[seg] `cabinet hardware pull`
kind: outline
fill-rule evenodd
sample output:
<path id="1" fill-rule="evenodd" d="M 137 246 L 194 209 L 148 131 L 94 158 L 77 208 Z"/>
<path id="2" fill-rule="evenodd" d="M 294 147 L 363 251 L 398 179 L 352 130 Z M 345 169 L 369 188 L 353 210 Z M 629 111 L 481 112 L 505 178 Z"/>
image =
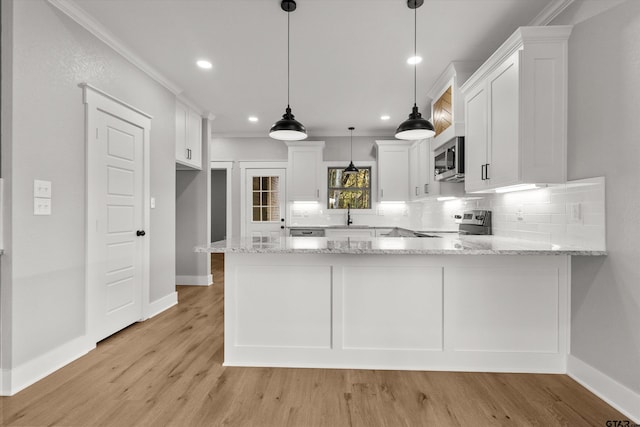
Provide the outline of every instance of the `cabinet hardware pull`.
<path id="1" fill-rule="evenodd" d="M 429 184 L 424 184 L 424 192 L 425 194 L 429 194 L 428 188 Z"/>
<path id="2" fill-rule="evenodd" d="M 384 193 L 382 188 L 380 191 L 380 195 L 382 199 L 384 197 Z"/>
<path id="3" fill-rule="evenodd" d="M 485 180 L 484 173 L 485 165 L 483 165 L 485 164 L 481 165 L 481 180 Z"/>
<path id="4" fill-rule="evenodd" d="M 489 168 L 490 164 L 486 164 L 485 173 L 487 181 L 488 180 L 490 179 L 488 171 L 489 171 Z"/>
<path id="5" fill-rule="evenodd" d="M 316 197 L 319 198 L 319 189 L 317 189 L 316 192 Z"/>
<path id="6" fill-rule="evenodd" d="M 415 196 L 418 196 L 419 194 L 419 188 L 417 185 L 415 188 Z"/>
<path id="7" fill-rule="evenodd" d="M 136 235 L 140 237 L 141 236 L 145 236 L 145 234 L 146 234 L 144 230 L 138 230 L 137 232 L 136 230 Z"/>

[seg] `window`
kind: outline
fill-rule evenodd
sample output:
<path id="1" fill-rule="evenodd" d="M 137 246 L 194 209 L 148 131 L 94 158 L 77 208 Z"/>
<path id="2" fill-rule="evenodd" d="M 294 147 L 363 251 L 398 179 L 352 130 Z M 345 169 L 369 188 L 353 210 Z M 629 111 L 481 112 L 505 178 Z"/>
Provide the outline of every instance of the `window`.
<path id="1" fill-rule="evenodd" d="M 362 167 L 357 174 L 343 174 L 344 168 L 332 167 L 328 167 L 328 209 L 347 209 L 348 206 L 352 209 L 371 209 L 371 167 Z"/>
<path id="2" fill-rule="evenodd" d="M 252 186 L 253 190 L 252 219 L 255 222 L 272 222 L 280 220 L 279 203 L 279 176 L 264 176 L 262 177 L 253 177 Z"/>

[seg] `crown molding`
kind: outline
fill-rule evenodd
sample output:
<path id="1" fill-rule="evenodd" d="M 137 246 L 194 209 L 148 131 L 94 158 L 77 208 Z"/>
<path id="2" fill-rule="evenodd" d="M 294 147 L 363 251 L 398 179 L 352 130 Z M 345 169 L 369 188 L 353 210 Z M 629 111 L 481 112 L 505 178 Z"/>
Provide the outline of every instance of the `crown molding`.
<path id="1" fill-rule="evenodd" d="M 184 91 L 176 84 L 170 80 L 136 54 L 123 42 L 85 11 L 73 0 L 48 0 L 48 2 L 110 47 L 119 54 L 150 77 L 175 95 L 179 94 Z"/>
<path id="2" fill-rule="evenodd" d="M 526 27 L 519 27 L 467 80 L 459 89 L 465 94 L 479 83 L 483 81 L 485 77 L 496 69 L 508 58 L 517 51 L 527 44 L 553 42 L 566 42 L 571 34 L 573 28 L 572 24 L 563 26 L 548 26 Z"/>
<path id="3" fill-rule="evenodd" d="M 432 86 L 427 95 L 427 96 L 433 100 L 442 95 L 448 84 L 454 77 L 458 77 L 458 85 L 464 83 L 468 77 L 470 77 L 479 67 L 483 63 L 480 61 L 452 61 L 445 69 Z"/>
<path id="4" fill-rule="evenodd" d="M 543 26 L 547 25 L 569 6 L 575 1 L 573 0 L 556 0 L 549 3 L 527 26 Z"/>

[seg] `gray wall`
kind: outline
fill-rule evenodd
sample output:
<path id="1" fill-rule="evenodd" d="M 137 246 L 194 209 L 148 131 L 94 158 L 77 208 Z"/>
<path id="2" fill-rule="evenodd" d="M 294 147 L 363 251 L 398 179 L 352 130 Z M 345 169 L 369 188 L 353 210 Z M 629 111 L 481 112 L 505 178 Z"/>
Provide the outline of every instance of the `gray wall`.
<path id="1" fill-rule="evenodd" d="M 227 195 L 226 188 L 227 183 L 226 176 L 226 170 L 211 170 L 211 242 L 222 240 L 226 239 L 226 199 Z"/>
<path id="2" fill-rule="evenodd" d="M 640 145 L 638 138 L 640 131 L 640 1 L 628 0 L 594 17 L 587 2 L 578 1 L 557 19 L 555 23 L 569 23 L 592 16 L 575 26 L 569 42 L 569 121 L 568 172 L 569 180 L 604 175 L 606 180 L 607 247 L 610 255 L 602 258 L 572 257 L 572 307 L 571 354 L 640 394 L 640 267 L 640 229 L 638 223 L 640 208 L 637 186 L 640 181 Z"/>
<path id="3" fill-rule="evenodd" d="M 3 309 L 3 340 L 7 331 L 11 333 L 11 362 L 3 361 L 3 368 L 15 367 L 84 334 L 85 316 L 85 165 L 84 108 L 79 83 L 87 82 L 152 115 L 150 188 L 157 207 L 152 210 L 148 237 L 151 242 L 150 300 L 154 301 L 175 291 L 174 275 L 175 243 L 175 162 L 174 141 L 175 123 L 174 96 L 44 0 L 14 1 L 13 78 L 12 135 L 3 135 L 2 150 L 3 173 L 7 181 L 7 198 L 5 202 L 6 230 L 13 232 L 6 242 L 6 254 L 2 256 L 2 300 L 10 293 L 10 314 Z M 33 216 L 33 179 L 52 180 L 52 216 Z M 3 22 L 11 17 L 5 16 L 3 7 Z"/>
<path id="4" fill-rule="evenodd" d="M 284 142 L 274 140 L 268 137 L 260 138 L 212 138 L 210 149 L 212 161 L 235 161 L 232 173 L 232 194 L 239 195 L 232 200 L 233 236 L 240 236 L 241 224 L 240 178 L 240 168 L 237 162 L 242 161 L 287 161 L 288 156 L 287 147 Z M 341 137 L 313 137 L 308 140 L 325 141 L 325 146 L 323 157 L 325 161 L 344 161 L 348 164 L 350 157 L 350 139 L 348 135 Z M 353 158 L 356 165 L 358 160 L 363 161 L 375 161 L 375 140 L 393 139 L 393 136 L 367 137 L 358 137 L 354 135 L 353 140 Z"/>

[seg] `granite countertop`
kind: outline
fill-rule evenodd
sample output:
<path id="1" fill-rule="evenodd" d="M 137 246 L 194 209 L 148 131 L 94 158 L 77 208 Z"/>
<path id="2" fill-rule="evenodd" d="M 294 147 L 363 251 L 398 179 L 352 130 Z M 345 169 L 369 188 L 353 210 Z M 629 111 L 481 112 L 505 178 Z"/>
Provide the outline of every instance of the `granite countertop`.
<path id="1" fill-rule="evenodd" d="M 461 235 L 454 233 L 428 233 L 437 237 L 352 237 L 348 238 L 306 237 L 286 237 L 257 239 L 247 238 L 237 238 L 216 242 L 195 248 L 195 252 L 226 253 L 295 253 L 318 254 L 392 254 L 435 255 L 573 255 L 596 256 L 607 255 L 606 250 L 558 245 L 503 237 L 491 236 Z"/>

